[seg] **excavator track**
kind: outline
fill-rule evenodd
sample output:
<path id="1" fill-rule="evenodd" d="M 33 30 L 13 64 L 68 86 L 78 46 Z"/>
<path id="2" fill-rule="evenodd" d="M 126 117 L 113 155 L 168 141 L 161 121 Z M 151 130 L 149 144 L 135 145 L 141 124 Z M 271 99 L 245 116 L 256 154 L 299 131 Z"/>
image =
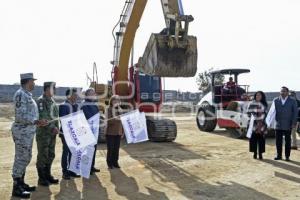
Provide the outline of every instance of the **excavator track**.
<path id="1" fill-rule="evenodd" d="M 147 116 L 146 119 L 148 135 L 150 141 L 157 142 L 171 142 L 175 140 L 177 136 L 177 127 L 175 122 L 169 119 L 154 119 L 154 117 Z"/>

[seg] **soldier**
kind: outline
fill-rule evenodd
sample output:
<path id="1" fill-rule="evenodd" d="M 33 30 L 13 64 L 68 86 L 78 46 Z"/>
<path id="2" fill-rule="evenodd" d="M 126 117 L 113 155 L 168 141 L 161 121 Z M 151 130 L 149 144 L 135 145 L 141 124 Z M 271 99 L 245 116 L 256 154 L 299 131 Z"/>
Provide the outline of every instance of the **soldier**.
<path id="1" fill-rule="evenodd" d="M 13 99 L 15 108 L 15 120 L 12 126 L 12 134 L 15 145 L 15 155 L 12 173 L 13 181 L 13 187 L 12 196 L 24 198 L 30 198 L 30 192 L 35 191 L 36 187 L 31 187 L 24 182 L 26 168 L 30 162 L 32 157 L 32 148 L 33 140 L 36 130 L 36 126 L 47 126 L 47 120 L 38 120 L 38 109 L 35 101 L 33 100 L 31 92 L 34 88 L 35 84 L 34 82 L 35 80 L 32 73 L 20 74 L 21 80 L 21 87 L 15 94 Z"/>
<path id="2" fill-rule="evenodd" d="M 44 92 L 42 96 L 38 98 L 37 102 L 39 113 L 39 119 L 45 119 L 51 122 L 47 126 L 43 127 L 38 127 L 37 132 L 36 139 L 38 152 L 36 165 L 39 177 L 38 184 L 42 186 L 49 186 L 49 184 L 58 184 L 58 179 L 55 179 L 51 174 L 51 166 L 53 161 L 55 157 L 55 152 L 56 136 L 59 132 L 58 111 L 58 107 L 55 102 L 53 98 L 55 91 L 55 82 L 44 82 Z"/>

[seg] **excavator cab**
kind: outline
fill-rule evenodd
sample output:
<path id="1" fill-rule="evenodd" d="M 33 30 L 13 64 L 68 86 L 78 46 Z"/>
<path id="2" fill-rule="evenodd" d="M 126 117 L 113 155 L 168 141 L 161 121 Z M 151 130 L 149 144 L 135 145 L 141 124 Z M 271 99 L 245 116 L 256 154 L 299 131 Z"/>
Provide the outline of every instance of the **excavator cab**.
<path id="1" fill-rule="evenodd" d="M 141 112 L 145 112 L 150 113 L 159 112 L 161 108 L 162 102 L 163 101 L 161 77 L 157 76 L 153 76 L 145 74 L 139 71 L 137 64 L 135 67 L 131 67 L 130 70 L 130 79 L 131 81 L 134 85 L 134 99 L 136 106 Z"/>

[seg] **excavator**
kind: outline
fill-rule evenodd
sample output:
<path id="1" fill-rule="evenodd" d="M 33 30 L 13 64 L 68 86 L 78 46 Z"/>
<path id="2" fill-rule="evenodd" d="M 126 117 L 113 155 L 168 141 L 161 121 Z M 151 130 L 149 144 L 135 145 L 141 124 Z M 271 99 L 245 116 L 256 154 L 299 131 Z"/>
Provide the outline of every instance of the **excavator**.
<path id="1" fill-rule="evenodd" d="M 112 79 L 111 84 L 103 85 L 92 82 L 91 86 L 96 88 L 96 92 L 105 99 L 109 99 L 109 95 L 116 94 L 122 98 L 122 104 L 130 104 L 132 109 L 138 109 L 142 112 L 147 113 L 147 122 L 148 136 L 151 141 L 170 142 L 175 140 L 177 135 L 177 130 L 176 123 L 169 119 L 155 117 L 150 113 L 157 113 L 161 110 L 163 99 L 162 82 L 161 77 L 193 77 L 197 70 L 197 37 L 188 35 L 189 23 L 194 20 L 192 16 L 184 14 L 183 8 L 181 0 L 161 0 L 162 9 L 164 14 L 165 26 L 160 33 L 152 33 L 143 54 L 138 60 L 137 64 L 133 64 L 133 47 L 135 35 L 148 0 L 126 0 L 119 20 L 112 32 L 115 41 L 114 46 L 111 77 Z M 130 57 L 131 55 L 131 66 L 129 66 Z"/>

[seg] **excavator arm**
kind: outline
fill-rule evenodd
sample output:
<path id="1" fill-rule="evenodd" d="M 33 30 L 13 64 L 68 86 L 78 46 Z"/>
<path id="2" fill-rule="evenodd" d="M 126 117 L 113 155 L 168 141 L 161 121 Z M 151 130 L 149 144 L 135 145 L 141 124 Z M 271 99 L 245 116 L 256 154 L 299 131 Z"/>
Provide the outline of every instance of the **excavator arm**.
<path id="1" fill-rule="evenodd" d="M 161 0 L 161 3 L 164 15 L 166 27 L 166 31 L 167 30 L 169 35 L 178 35 L 180 31 L 181 32 L 185 32 L 186 35 L 188 31 L 188 26 L 189 22 L 193 21 L 195 19 L 190 15 L 184 15 L 183 7 L 182 5 L 182 1 L 180 0 Z M 186 25 L 183 30 L 182 26 L 182 23 L 180 22 L 188 22 L 184 24 Z"/>

